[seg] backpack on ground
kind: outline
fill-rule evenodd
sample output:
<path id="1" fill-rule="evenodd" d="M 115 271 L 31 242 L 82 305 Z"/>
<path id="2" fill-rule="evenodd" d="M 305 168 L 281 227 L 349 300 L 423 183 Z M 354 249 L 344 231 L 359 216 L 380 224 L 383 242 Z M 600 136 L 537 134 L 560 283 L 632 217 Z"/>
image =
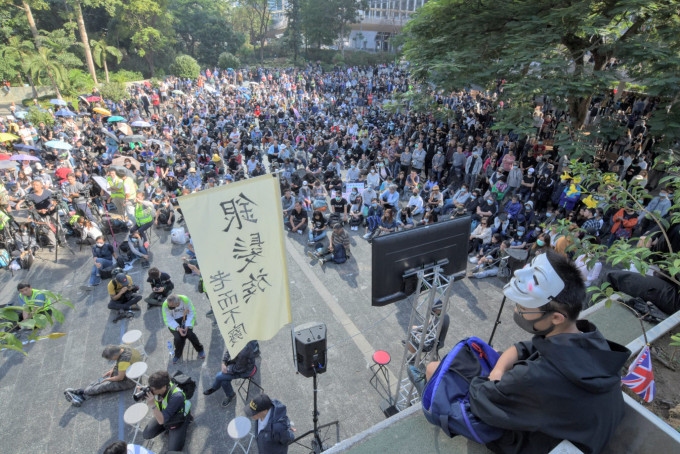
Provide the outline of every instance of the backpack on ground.
<path id="1" fill-rule="evenodd" d="M 174 244 L 179 244 L 183 245 L 187 243 L 186 234 L 184 228 L 185 227 L 178 227 L 171 230 L 171 242 Z"/>
<path id="2" fill-rule="evenodd" d="M 425 417 L 432 424 L 439 427 L 450 437 L 462 435 L 481 444 L 485 444 L 499 438 L 502 434 L 502 429 L 490 426 L 483 422 L 471 412 L 469 400 L 469 385 L 472 379 L 478 376 L 488 376 L 499 358 L 499 354 L 481 339 L 474 337 L 470 337 L 462 340 L 445 356 L 425 388 L 422 398 L 422 406 Z"/>
<path id="3" fill-rule="evenodd" d="M 197 385 L 195 381 L 189 376 L 178 370 L 172 376 L 171 381 L 177 385 L 183 392 L 187 400 L 191 399 L 195 392 Z"/>

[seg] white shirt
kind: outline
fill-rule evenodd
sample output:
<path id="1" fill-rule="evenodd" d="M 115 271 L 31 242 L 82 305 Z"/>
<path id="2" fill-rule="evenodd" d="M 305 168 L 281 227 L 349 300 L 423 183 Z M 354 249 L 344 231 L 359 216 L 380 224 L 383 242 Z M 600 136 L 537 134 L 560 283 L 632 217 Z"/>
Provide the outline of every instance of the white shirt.
<path id="1" fill-rule="evenodd" d="M 423 205 L 423 200 L 421 196 L 419 195 L 415 195 L 417 196 L 411 196 L 408 203 L 408 206 L 415 206 L 415 210 L 422 209 Z"/>
<path id="2" fill-rule="evenodd" d="M 258 434 L 266 427 L 270 418 L 272 412 L 271 409 L 270 409 L 267 413 L 264 419 L 260 421 L 259 419 L 258 421 Z"/>

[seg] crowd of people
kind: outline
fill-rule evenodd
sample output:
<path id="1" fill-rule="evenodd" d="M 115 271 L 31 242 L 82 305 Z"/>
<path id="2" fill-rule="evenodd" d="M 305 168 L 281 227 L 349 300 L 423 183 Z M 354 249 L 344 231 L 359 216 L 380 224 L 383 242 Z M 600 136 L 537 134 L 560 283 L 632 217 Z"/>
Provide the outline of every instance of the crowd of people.
<path id="1" fill-rule="evenodd" d="M 535 134 L 525 135 L 493 129 L 497 109 L 496 92 L 433 92 L 434 101 L 454 112 L 448 121 L 437 120 L 432 114 L 402 109 L 394 113 L 385 106 L 396 95 L 413 89 L 406 66 L 338 67 L 329 72 L 311 64 L 304 68 L 231 70 L 206 69 L 197 80 L 168 77 L 157 86 L 147 82 L 130 86 L 128 98 L 117 102 L 101 98 L 96 91 L 54 111 L 54 126 L 29 124 L 17 109 L 0 121 L 0 132 L 18 135 L 18 139 L 0 143 L 0 162 L 17 162 L 3 166 L 0 193 L 0 223 L 3 245 L 17 268 L 30 266 L 29 259 L 44 249 L 67 246 L 69 237 L 92 248 L 93 266 L 85 289 L 91 290 L 108 278 L 109 307 L 123 317 L 138 309 L 142 298 L 127 272 L 137 260 L 146 269 L 153 290 L 146 300 L 151 306 L 161 306 L 165 323 L 173 335 L 176 363 L 188 338 L 202 359 L 204 348 L 190 327 L 196 312 L 189 298 L 172 292 L 174 286 L 168 274 L 151 265 L 150 228 L 170 230 L 185 222 L 176 197 L 267 173 L 277 177 L 281 185 L 283 224 L 292 234 L 307 235 L 310 258 L 341 264 L 351 259 L 350 235 L 361 235 L 364 240 L 461 216 L 472 217 L 468 255 L 474 267 L 469 277 L 481 278 L 497 274 L 500 260 L 512 250 L 523 251 L 525 261 L 551 250 L 568 256 L 569 234 L 555 234 L 555 220 L 566 219 L 604 244 L 630 239 L 654 226 L 649 217 L 631 207 L 592 206 L 584 201 L 587 191 L 570 172 L 570 160 L 553 142 L 553 135 L 569 114 L 552 107 L 547 97 L 536 103 L 534 118 Z M 649 212 L 668 217 L 673 194 L 650 169 L 655 150 L 645 121 L 657 101 L 632 95 L 606 97 L 594 103 L 589 122 L 612 112 L 628 126 L 626 135 L 606 145 L 595 161 L 597 168 L 615 173 L 623 180 L 660 192 L 645 203 Z M 110 345 L 103 355 L 119 365 L 100 381 L 82 389 L 66 390 L 72 403 L 103 389 L 118 389 L 117 379 L 136 352 Z M 239 355 L 233 363 L 227 351 L 223 368 L 206 395 L 223 388 L 227 406 L 234 396 L 230 381 L 252 372 L 252 354 Z M 585 265 L 586 257 L 575 257 L 585 280 L 595 282 L 600 269 Z M 151 387 L 159 393 L 173 389 L 166 376 L 157 376 Z M 185 272 L 200 274 L 190 243 Z M 250 408 L 278 408 L 266 396 Z M 127 231 L 120 245 L 107 239 Z"/>

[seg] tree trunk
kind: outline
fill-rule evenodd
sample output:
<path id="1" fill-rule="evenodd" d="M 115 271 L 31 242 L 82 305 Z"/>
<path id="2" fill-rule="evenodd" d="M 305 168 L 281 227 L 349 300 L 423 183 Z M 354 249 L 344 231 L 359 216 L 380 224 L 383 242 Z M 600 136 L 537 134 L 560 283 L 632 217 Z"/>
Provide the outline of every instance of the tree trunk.
<path id="1" fill-rule="evenodd" d="M 51 71 L 48 70 L 47 72 L 50 79 L 52 83 L 54 89 L 56 93 L 57 99 L 62 99 L 62 97 L 59 89 L 55 79 L 54 78 Z"/>
<path id="2" fill-rule="evenodd" d="M 76 18 L 82 43 L 84 47 L 87 66 L 95 85 L 98 83 L 96 75 L 94 63 L 86 29 L 85 26 L 84 19 L 80 2 L 75 2 L 74 7 L 76 14 Z"/>
<path id="3" fill-rule="evenodd" d="M 34 39 L 37 48 L 39 46 L 39 35 L 38 31 L 30 6 L 26 1 L 22 1 L 23 8 L 25 11 L 30 29 Z"/>
<path id="4" fill-rule="evenodd" d="M 106 60 L 105 55 L 106 57 L 105 53 L 102 53 L 103 67 L 104 65 L 105 74 L 105 78 L 107 83 L 109 83 L 109 74 Z"/>

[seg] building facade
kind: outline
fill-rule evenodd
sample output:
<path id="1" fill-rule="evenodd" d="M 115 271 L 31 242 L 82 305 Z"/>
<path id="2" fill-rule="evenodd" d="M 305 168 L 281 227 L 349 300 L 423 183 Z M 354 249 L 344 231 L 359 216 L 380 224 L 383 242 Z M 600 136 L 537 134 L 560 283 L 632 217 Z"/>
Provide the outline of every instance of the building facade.
<path id="1" fill-rule="evenodd" d="M 425 4 L 428 0 L 368 0 L 369 10 L 361 12 L 361 22 L 351 25 L 351 32 L 348 39 L 345 43 L 346 48 L 358 49 L 370 51 L 383 52 L 392 51 L 391 38 L 397 35 L 416 10 Z"/>

